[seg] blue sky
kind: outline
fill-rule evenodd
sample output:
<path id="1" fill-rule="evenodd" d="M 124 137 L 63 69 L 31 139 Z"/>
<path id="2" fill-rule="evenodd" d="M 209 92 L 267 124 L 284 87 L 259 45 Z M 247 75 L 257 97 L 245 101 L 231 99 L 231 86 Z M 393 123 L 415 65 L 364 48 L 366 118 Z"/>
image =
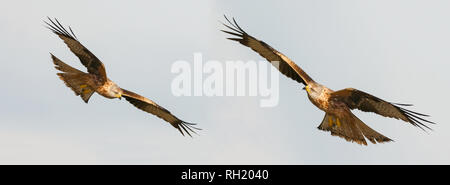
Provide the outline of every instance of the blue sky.
<path id="1" fill-rule="evenodd" d="M 0 45 L 2 66 L 0 70 L 2 102 L 0 106 L 0 164 L 450 164 L 449 129 L 446 118 L 449 92 L 450 36 L 449 11 L 450 1 L 312 1 L 171 1 L 55 1 L 43 0 L 39 1 L 3 1 L 0 11 Z M 204 60 L 225 61 L 229 60 L 256 61 L 262 60 L 260 56 L 247 48 L 225 39 L 227 35 L 218 31 L 224 28 L 218 21 L 223 21 L 223 14 L 234 17 L 247 32 L 269 44 L 293 60 L 318 82 L 336 90 L 351 86 L 390 101 L 414 104 L 413 110 L 432 115 L 431 119 L 439 124 L 431 126 L 435 130 L 427 133 L 404 122 L 358 111 L 353 112 L 370 127 L 395 140 L 395 142 L 362 147 L 316 129 L 325 114 L 310 103 L 301 85 L 280 75 L 280 101 L 277 107 L 259 108 L 260 97 L 174 97 L 169 86 L 176 75 L 170 72 L 172 63 L 178 60 L 193 61 L 194 52 L 202 52 Z M 162 120 L 136 109 L 126 101 L 110 100 L 95 94 L 87 105 L 59 80 L 50 58 L 49 51 L 72 66 L 85 70 L 80 63 L 59 38 L 44 27 L 42 22 L 47 16 L 58 18 L 63 24 L 71 26 L 81 42 L 103 61 L 110 78 L 124 88 L 132 90 L 155 101 L 186 121 L 198 123 L 203 130 L 195 138 L 184 137 Z"/>

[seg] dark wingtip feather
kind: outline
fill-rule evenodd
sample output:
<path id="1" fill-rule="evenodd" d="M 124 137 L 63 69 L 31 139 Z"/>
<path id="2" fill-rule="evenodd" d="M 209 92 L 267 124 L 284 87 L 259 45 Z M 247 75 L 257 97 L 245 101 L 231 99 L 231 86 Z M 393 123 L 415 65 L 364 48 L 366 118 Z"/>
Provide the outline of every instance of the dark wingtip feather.
<path id="1" fill-rule="evenodd" d="M 69 33 L 55 17 L 54 21 L 49 17 L 47 15 L 47 20 L 48 18 L 49 22 L 43 21 L 47 26 L 46 27 L 56 34 L 58 35 L 62 35 L 66 37 L 68 37 L 72 39 L 77 40 L 77 38 L 74 33 L 70 27 L 69 25 L 69 29 L 71 33 Z"/>
<path id="2" fill-rule="evenodd" d="M 399 109 L 405 112 L 409 112 L 409 113 L 418 115 L 426 117 L 429 117 L 430 115 L 420 113 L 409 110 L 404 108 L 398 107 Z"/>
<path id="3" fill-rule="evenodd" d="M 182 121 L 180 121 L 182 122 L 177 125 L 177 129 L 181 132 L 183 136 L 185 136 L 184 133 L 184 132 L 186 133 L 191 137 L 192 137 L 192 134 L 190 133 L 194 133 L 198 135 L 198 133 L 194 131 L 194 129 L 197 130 L 202 130 L 202 129 L 195 127 L 194 128 L 195 123 L 190 123 Z M 184 131 L 183 133 L 183 129 Z"/>
<path id="4" fill-rule="evenodd" d="M 224 26 L 240 34 L 244 34 L 244 33 L 238 30 L 238 29 L 225 24 L 223 24 Z"/>
<path id="5" fill-rule="evenodd" d="M 239 30 L 246 34 L 246 32 L 239 26 L 234 18 L 232 18 L 235 25 Z"/>
<path id="6" fill-rule="evenodd" d="M 223 23 L 222 24 L 228 28 L 234 31 L 239 33 L 240 34 L 244 35 L 248 35 L 237 23 L 234 18 L 232 18 L 233 22 L 229 20 L 226 16 L 225 14 L 224 17 L 225 19 L 231 26 L 228 25 Z"/>
<path id="7" fill-rule="evenodd" d="M 413 104 L 409 104 L 395 103 L 391 103 L 393 104 L 401 106 L 413 106 Z"/>
<path id="8" fill-rule="evenodd" d="M 66 35 L 70 35 L 67 31 L 57 19 L 55 17 L 55 20 L 58 25 L 56 26 L 60 26 L 59 27 Z"/>
<path id="9" fill-rule="evenodd" d="M 238 38 L 227 38 L 227 39 L 240 42 L 242 39 Z"/>
<path id="10" fill-rule="evenodd" d="M 180 133 L 184 136 L 185 136 L 180 127 L 177 127 L 177 131 L 178 129 Z"/>
<path id="11" fill-rule="evenodd" d="M 424 131 L 427 132 L 426 128 L 432 131 L 434 130 L 430 128 L 430 127 L 423 123 L 424 122 L 432 124 L 436 124 L 437 123 L 421 118 L 424 117 L 429 117 L 429 115 L 424 114 L 416 112 L 400 107 L 394 106 L 405 115 L 408 120 L 406 121 L 408 122 L 417 127 L 418 127 Z M 395 104 L 398 105 L 411 105 L 409 104 Z M 421 117 L 419 116 L 423 116 Z"/>
<path id="12" fill-rule="evenodd" d="M 235 36 L 242 37 L 243 35 L 236 33 L 224 30 L 219 30 L 225 33 L 227 33 Z"/>
<path id="13" fill-rule="evenodd" d="M 77 38 L 70 26 L 69 25 L 69 29 L 72 34 L 74 37 L 74 38 L 78 39 Z"/>

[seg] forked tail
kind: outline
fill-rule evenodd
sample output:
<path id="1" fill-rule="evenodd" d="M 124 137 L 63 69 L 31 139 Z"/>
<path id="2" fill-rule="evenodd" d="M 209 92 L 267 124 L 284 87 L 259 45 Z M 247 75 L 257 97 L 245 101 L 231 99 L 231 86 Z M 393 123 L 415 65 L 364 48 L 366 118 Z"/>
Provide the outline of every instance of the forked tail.
<path id="1" fill-rule="evenodd" d="M 355 142 L 362 145 L 367 145 L 366 138 L 373 144 L 392 141 L 391 139 L 375 131 L 365 124 L 358 118 L 350 112 L 348 112 L 344 115 L 338 117 L 328 113 L 326 113 L 324 118 L 322 122 L 318 127 L 318 129 L 326 131 L 330 131 L 332 136 L 338 136 L 345 139 L 350 142 Z"/>
<path id="2" fill-rule="evenodd" d="M 90 80 L 90 76 L 89 75 L 70 66 L 66 64 L 59 59 L 53 55 L 51 55 L 56 69 L 65 73 L 56 73 L 59 77 L 66 85 L 67 86 L 73 90 L 77 96 L 81 96 L 81 97 L 85 103 L 88 103 L 89 99 L 95 91 L 95 90 L 88 85 L 88 81 Z"/>

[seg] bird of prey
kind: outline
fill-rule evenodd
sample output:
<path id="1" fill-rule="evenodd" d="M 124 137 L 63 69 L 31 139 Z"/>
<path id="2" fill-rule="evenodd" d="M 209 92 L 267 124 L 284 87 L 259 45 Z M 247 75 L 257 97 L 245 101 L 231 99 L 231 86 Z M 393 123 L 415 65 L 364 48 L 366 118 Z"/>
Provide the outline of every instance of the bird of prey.
<path id="1" fill-rule="evenodd" d="M 61 25 L 57 19 L 53 20 L 48 17 L 49 22 L 44 21 L 49 29 L 60 37 L 74 54 L 78 57 L 81 62 L 87 69 L 88 73 L 86 73 L 74 68 L 63 62 L 52 54 L 51 55 L 55 68 L 61 72 L 57 74 L 62 81 L 78 95 L 87 103 L 92 95 L 96 92 L 104 97 L 111 99 L 124 97 L 129 102 L 142 111 L 153 114 L 169 123 L 174 127 L 180 131 L 183 136 L 185 131 L 191 137 L 191 132 L 195 133 L 194 129 L 201 130 L 193 126 L 196 124 L 186 122 L 181 120 L 169 112 L 169 111 L 150 100 L 133 92 L 121 88 L 107 77 L 104 65 L 99 59 L 80 43 L 70 27 L 69 26 L 70 33 Z"/>
<path id="2" fill-rule="evenodd" d="M 251 36 L 242 29 L 236 22 L 234 18 L 232 23 L 225 15 L 225 18 L 229 25 L 222 23 L 230 31 L 220 30 L 237 37 L 228 38 L 250 48 L 270 62 L 283 74 L 296 81 L 305 85 L 304 90 L 306 90 L 308 98 L 316 107 L 325 112 L 325 116 L 317 129 L 331 132 L 331 135 L 341 137 L 348 141 L 357 143 L 363 145 L 367 145 L 366 138 L 373 144 L 392 141 L 391 139 L 370 128 L 352 113 L 351 110 L 356 109 L 367 112 L 372 112 L 383 116 L 402 120 L 422 129 L 426 128 L 432 130 L 422 122 L 435 124 L 423 118 L 429 115 L 413 112 L 403 107 L 412 105 L 406 104 L 392 103 L 381 99 L 362 91 L 356 89 L 350 88 L 334 91 L 316 82 L 306 73 L 290 59 L 264 42 Z"/>

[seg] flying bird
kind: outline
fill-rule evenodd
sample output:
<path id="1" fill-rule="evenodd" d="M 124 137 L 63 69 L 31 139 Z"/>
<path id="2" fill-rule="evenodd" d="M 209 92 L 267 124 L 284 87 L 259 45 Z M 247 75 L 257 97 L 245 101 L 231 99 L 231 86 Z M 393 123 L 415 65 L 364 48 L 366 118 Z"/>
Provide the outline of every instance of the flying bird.
<path id="1" fill-rule="evenodd" d="M 154 102 L 140 95 L 128 90 L 120 88 L 116 83 L 108 79 L 104 65 L 98 58 L 79 42 L 76 36 L 69 26 L 70 33 L 61 25 L 57 19 L 53 20 L 48 17 L 49 22 L 44 21 L 49 29 L 63 40 L 72 52 L 78 57 L 81 62 L 87 69 L 88 73 L 83 72 L 68 65 L 50 53 L 56 69 L 62 72 L 58 73 L 57 74 L 62 81 L 70 88 L 74 91 L 76 95 L 81 97 L 85 103 L 88 103 L 89 99 L 95 92 L 107 98 L 111 99 L 124 97 L 127 101 L 139 109 L 148 113 L 153 114 L 169 123 L 174 127 L 179 130 L 184 137 L 184 131 L 190 136 L 192 136 L 190 132 L 197 133 L 192 129 L 200 130 L 199 128 L 192 126 L 196 124 L 186 122 L 178 118 L 165 109 Z"/>
<path id="2" fill-rule="evenodd" d="M 331 135 L 340 137 L 350 142 L 355 142 L 362 145 L 367 145 L 366 138 L 373 144 L 392 141 L 393 140 L 379 133 L 368 126 L 353 114 L 350 110 L 357 109 L 366 112 L 372 112 L 387 117 L 402 120 L 422 129 L 431 129 L 423 122 L 436 124 L 423 118 L 429 116 L 424 114 L 419 113 L 403 108 L 406 106 L 413 106 L 409 104 L 392 103 L 376 97 L 360 90 L 350 88 L 334 91 L 316 82 L 296 64 L 287 57 L 264 42 L 253 37 L 244 31 L 236 22 L 234 18 L 230 21 L 225 15 L 228 24 L 221 23 L 230 30 L 220 30 L 235 37 L 228 38 L 250 48 L 270 62 L 284 75 L 304 85 L 309 99 L 316 107 L 325 112 L 325 116 L 317 129 L 331 132 Z"/>

